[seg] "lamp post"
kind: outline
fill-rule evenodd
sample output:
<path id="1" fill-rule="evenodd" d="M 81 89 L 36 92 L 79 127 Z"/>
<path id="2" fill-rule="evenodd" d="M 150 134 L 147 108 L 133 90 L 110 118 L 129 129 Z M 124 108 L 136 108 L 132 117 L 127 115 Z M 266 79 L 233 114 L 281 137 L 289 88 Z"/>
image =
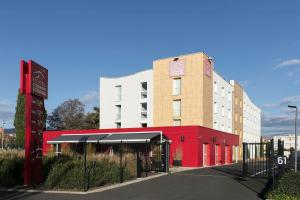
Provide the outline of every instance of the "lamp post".
<path id="1" fill-rule="evenodd" d="M 297 115 L 298 111 L 297 106 L 288 105 L 289 108 L 294 108 L 296 110 L 295 117 L 295 172 L 297 172 L 297 130 L 296 132 L 297 126 Z"/>

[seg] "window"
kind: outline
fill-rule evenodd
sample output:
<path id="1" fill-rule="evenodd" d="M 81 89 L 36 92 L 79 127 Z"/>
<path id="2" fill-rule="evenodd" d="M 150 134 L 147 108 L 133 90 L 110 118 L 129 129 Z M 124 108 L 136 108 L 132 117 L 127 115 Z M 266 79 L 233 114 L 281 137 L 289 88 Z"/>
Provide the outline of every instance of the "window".
<path id="1" fill-rule="evenodd" d="M 141 85 L 141 97 L 142 99 L 147 98 L 147 82 L 142 82 Z"/>
<path id="2" fill-rule="evenodd" d="M 214 102 L 214 113 L 218 113 L 218 109 L 217 102 Z"/>
<path id="3" fill-rule="evenodd" d="M 229 90 L 228 95 L 228 101 L 231 102 L 232 98 L 231 92 Z"/>
<path id="4" fill-rule="evenodd" d="M 216 80 L 214 83 L 214 92 L 217 93 L 218 93 L 218 88 Z"/>
<path id="5" fill-rule="evenodd" d="M 235 119 L 236 123 L 238 119 L 238 116 L 236 112 L 235 114 Z"/>
<path id="6" fill-rule="evenodd" d="M 238 105 L 238 99 L 239 98 L 235 97 L 235 105 Z"/>
<path id="7" fill-rule="evenodd" d="M 116 107 L 116 120 L 121 120 L 121 107 L 122 106 L 118 105 Z"/>
<path id="8" fill-rule="evenodd" d="M 228 118 L 231 119 L 232 115 L 232 113 L 230 109 L 228 109 Z"/>
<path id="9" fill-rule="evenodd" d="M 147 103 L 141 103 L 141 119 L 147 119 Z"/>
<path id="10" fill-rule="evenodd" d="M 223 104 L 222 106 L 222 115 L 224 118 L 225 114 L 225 108 Z"/>
<path id="11" fill-rule="evenodd" d="M 61 145 L 59 144 L 54 144 L 55 148 L 55 153 L 56 155 L 60 155 L 61 153 Z"/>
<path id="12" fill-rule="evenodd" d="M 231 126 L 228 126 L 228 132 L 231 133 L 232 131 Z"/>
<path id="13" fill-rule="evenodd" d="M 147 123 L 141 123 L 141 127 L 147 127 Z"/>
<path id="14" fill-rule="evenodd" d="M 213 124 L 214 129 L 216 129 L 217 131 L 218 127 L 217 123 L 218 122 L 214 121 L 214 126 Z"/>
<path id="15" fill-rule="evenodd" d="M 181 78 L 175 78 L 177 79 L 173 79 L 173 95 L 180 95 L 181 93 Z"/>
<path id="16" fill-rule="evenodd" d="M 116 124 L 116 128 L 121 128 L 121 123 L 119 122 L 117 123 Z"/>
<path id="17" fill-rule="evenodd" d="M 173 103 L 173 115 L 174 117 L 178 117 L 181 116 L 181 100 L 174 100 Z"/>
<path id="18" fill-rule="evenodd" d="M 180 119 L 176 119 L 174 120 L 173 121 L 173 125 L 176 126 L 181 126 L 181 120 Z"/>
<path id="19" fill-rule="evenodd" d="M 117 85 L 119 86 L 115 86 L 115 90 L 116 96 L 115 95 L 116 101 L 121 101 L 121 85 Z"/>
<path id="20" fill-rule="evenodd" d="M 225 89 L 226 88 L 222 87 L 222 96 L 224 99 L 225 95 Z"/>
<path id="21" fill-rule="evenodd" d="M 224 133 L 225 129 L 224 124 L 222 124 L 222 130 Z"/>

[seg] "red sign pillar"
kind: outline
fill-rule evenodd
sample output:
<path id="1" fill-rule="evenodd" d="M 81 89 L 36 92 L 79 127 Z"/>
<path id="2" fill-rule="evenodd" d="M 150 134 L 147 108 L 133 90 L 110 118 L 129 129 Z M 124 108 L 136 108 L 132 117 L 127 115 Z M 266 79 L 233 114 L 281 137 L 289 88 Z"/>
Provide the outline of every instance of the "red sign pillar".
<path id="1" fill-rule="evenodd" d="M 42 136 L 44 125 L 44 99 L 47 99 L 48 95 L 48 70 L 31 60 L 28 62 L 21 60 L 21 67 L 20 93 L 25 95 L 25 156 L 24 179 L 24 185 L 31 185 L 41 183 L 43 178 L 42 163 Z"/>

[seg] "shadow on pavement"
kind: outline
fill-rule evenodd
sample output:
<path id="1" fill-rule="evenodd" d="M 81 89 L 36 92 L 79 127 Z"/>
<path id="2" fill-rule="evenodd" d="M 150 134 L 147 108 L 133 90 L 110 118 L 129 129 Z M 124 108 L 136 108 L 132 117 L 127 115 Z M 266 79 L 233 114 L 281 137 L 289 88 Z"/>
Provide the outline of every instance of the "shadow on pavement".
<path id="1" fill-rule="evenodd" d="M 239 163 L 237 164 L 219 167 L 215 167 L 211 168 L 210 169 L 215 171 L 223 175 L 236 181 L 240 184 L 257 194 L 259 198 L 264 198 L 265 195 L 269 188 L 271 184 L 269 178 L 265 177 L 243 177 L 242 174 L 242 165 L 243 164 Z"/>

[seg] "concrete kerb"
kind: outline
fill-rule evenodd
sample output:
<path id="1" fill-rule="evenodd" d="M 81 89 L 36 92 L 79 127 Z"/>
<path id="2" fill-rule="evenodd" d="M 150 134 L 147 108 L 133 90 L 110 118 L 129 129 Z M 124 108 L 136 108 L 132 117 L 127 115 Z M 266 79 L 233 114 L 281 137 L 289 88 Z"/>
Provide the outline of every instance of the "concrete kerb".
<path id="1" fill-rule="evenodd" d="M 101 187 L 96 189 L 92 189 L 86 192 L 73 191 L 59 190 L 47 190 L 27 189 L 21 189 L 17 187 L 6 189 L 8 188 L 0 188 L 0 191 L 9 192 L 18 192 L 37 193 L 44 193 L 63 194 L 78 194 L 82 195 L 89 194 L 106 191 L 109 190 L 125 186 L 132 184 L 141 182 L 160 177 L 165 175 L 177 173 L 187 171 L 198 169 L 206 168 L 219 167 L 217 166 L 207 166 L 205 167 L 179 167 L 171 168 L 169 173 L 161 173 L 143 178 L 139 178 L 121 183 Z M 229 165 L 233 165 L 236 163 L 232 163 L 230 164 L 220 165 L 220 167 L 222 166 Z"/>
<path id="2" fill-rule="evenodd" d="M 59 190 L 46 190 L 28 189 L 21 189 L 16 187 L 7 189 L 8 188 L 0 188 L 0 191 L 9 192 L 18 192 L 37 193 L 44 193 L 63 194 L 78 194 L 82 195 L 94 193 L 101 192 L 117 188 L 140 182 L 146 181 L 152 179 L 160 177 L 169 174 L 167 173 L 158 173 L 160 174 L 150 176 L 143 178 L 139 178 L 129 181 L 123 183 L 113 184 L 115 185 L 104 186 L 96 189 L 92 189 L 86 192 L 73 191 Z"/>

